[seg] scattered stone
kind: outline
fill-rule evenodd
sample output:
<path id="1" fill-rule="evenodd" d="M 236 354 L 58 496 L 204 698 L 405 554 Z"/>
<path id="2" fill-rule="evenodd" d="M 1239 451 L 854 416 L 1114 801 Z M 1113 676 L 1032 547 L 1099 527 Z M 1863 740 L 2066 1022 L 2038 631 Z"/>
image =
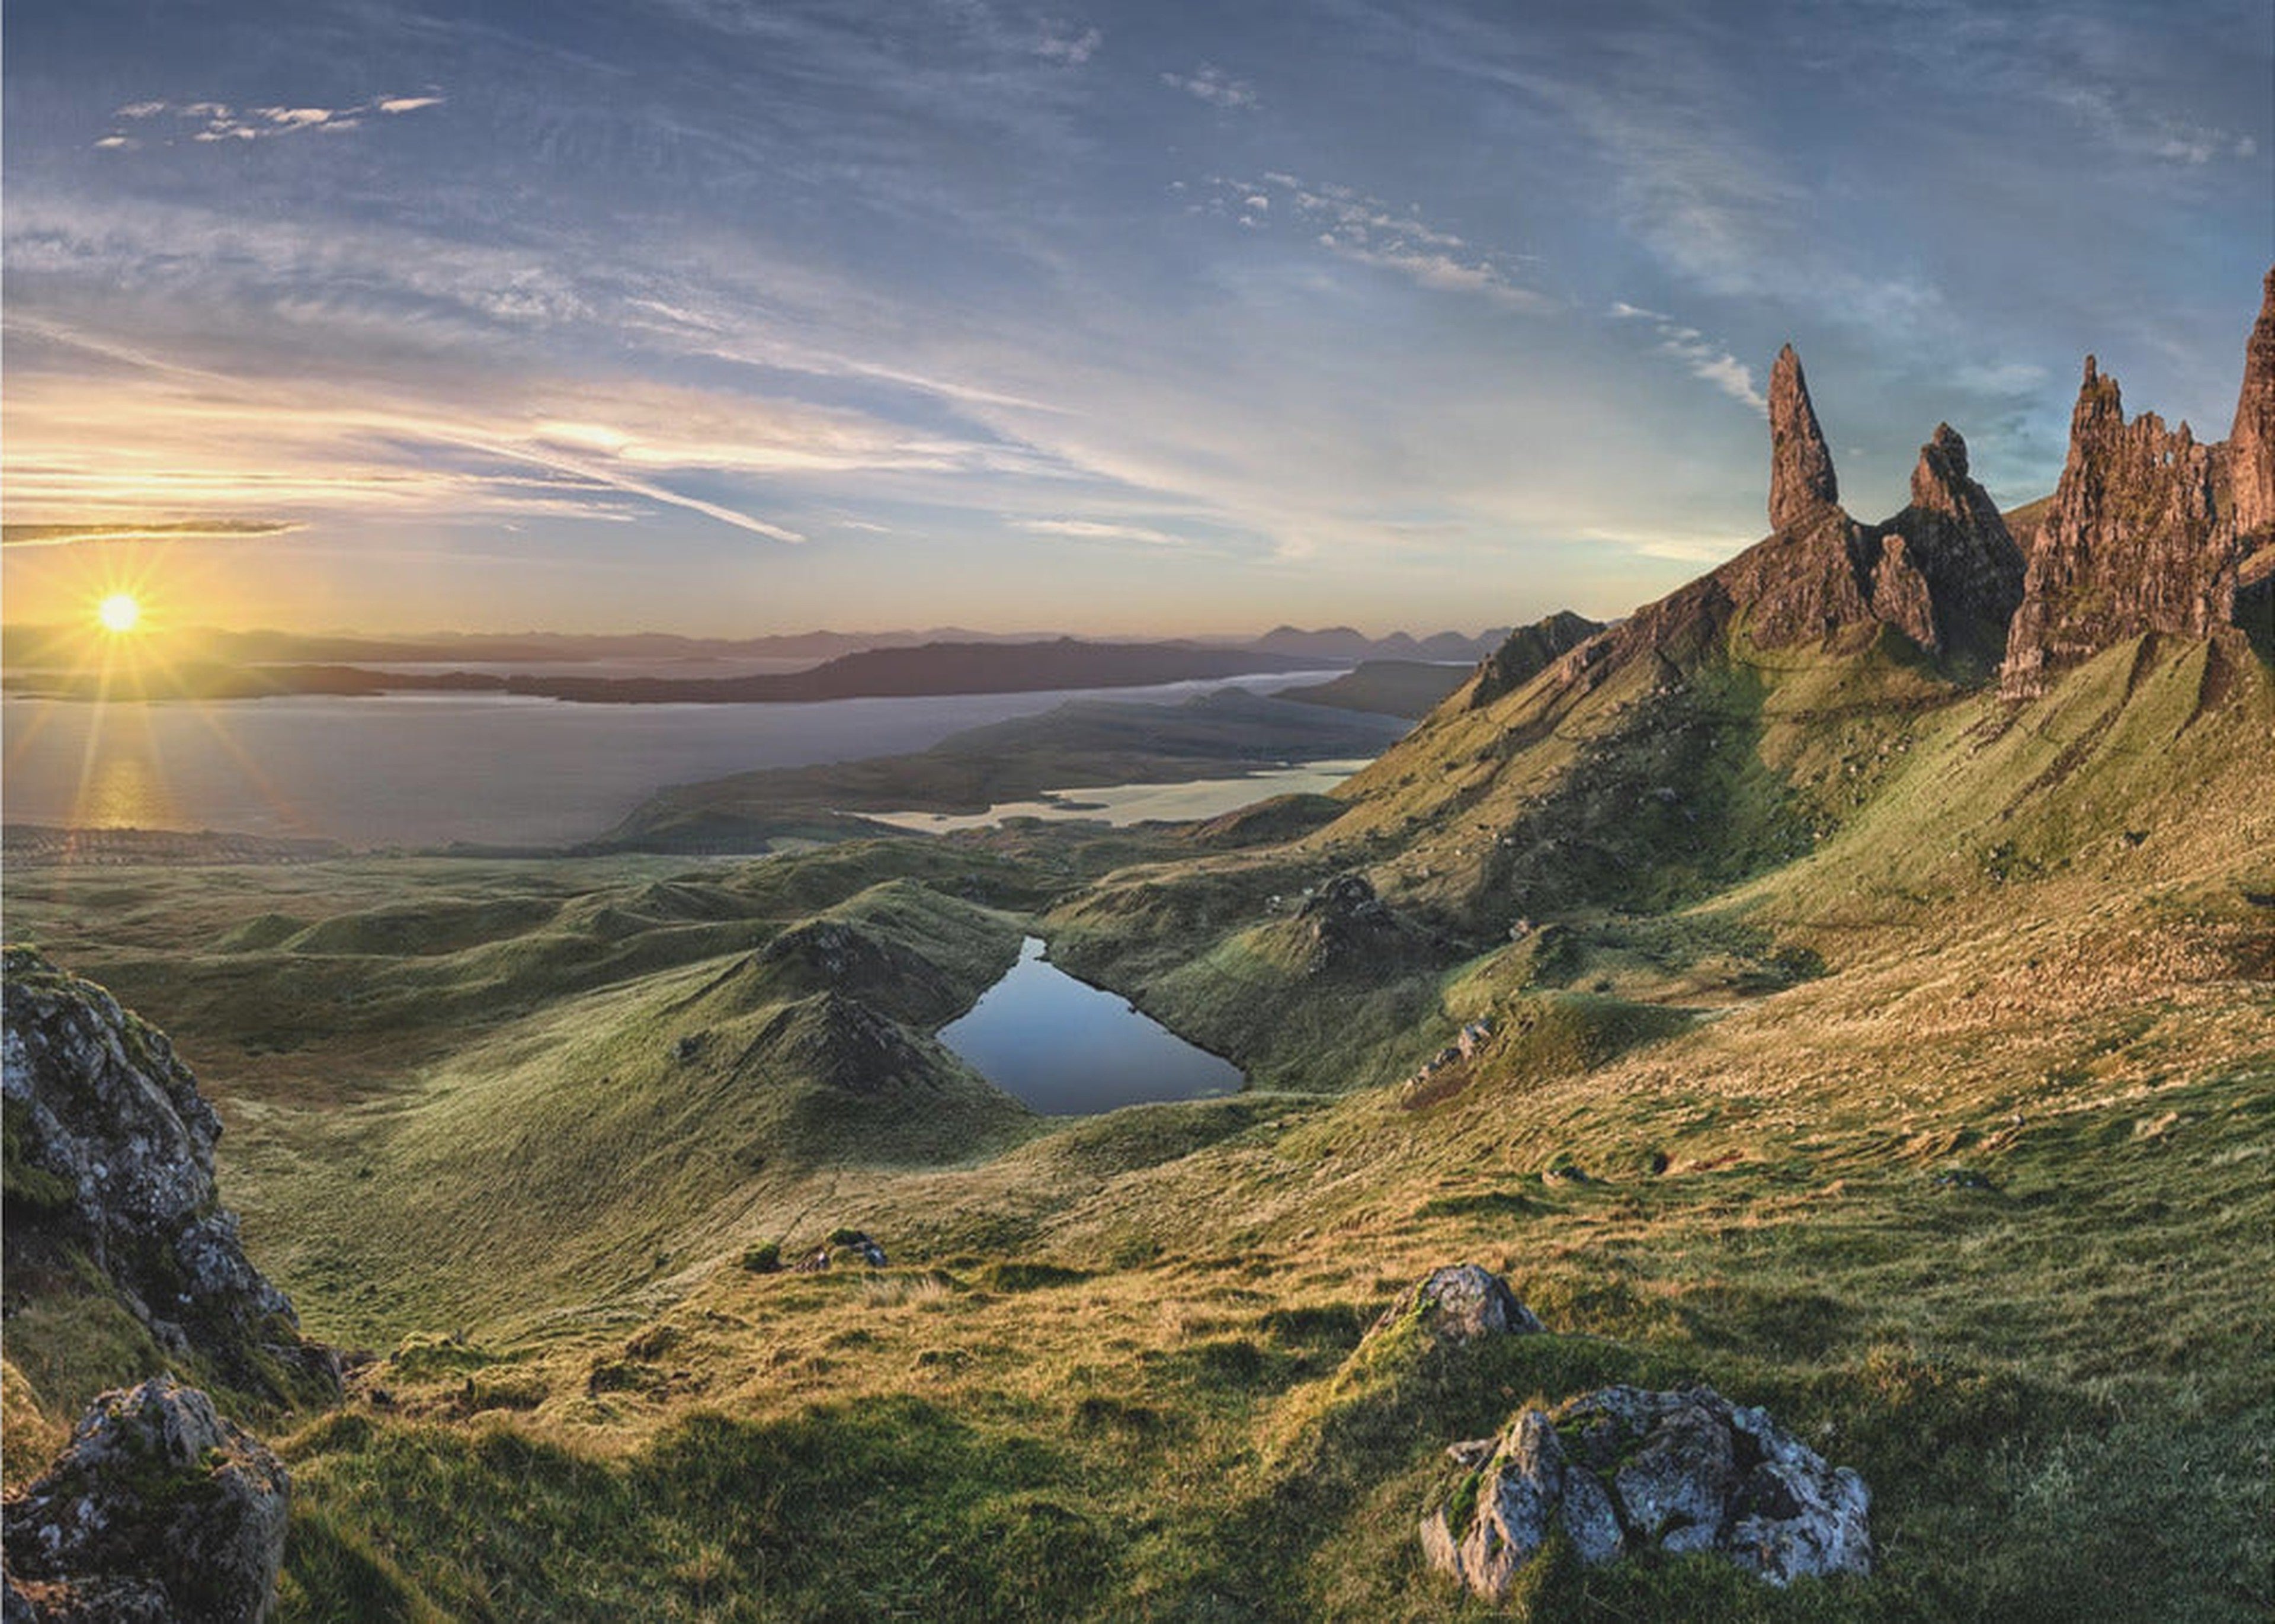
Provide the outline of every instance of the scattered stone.
<path id="1" fill-rule="evenodd" d="M 832 1257 L 830 1248 L 824 1244 L 793 1266 L 792 1272 L 798 1273 L 817 1273 L 826 1272 L 831 1267 Z"/>
<path id="2" fill-rule="evenodd" d="M 1807 1575 L 1870 1572 L 1869 1492 L 1856 1472 L 1828 1464 L 1756 1409 L 1732 1405 L 1707 1386 L 1664 1393 L 1616 1386 L 1575 1398 L 1550 1411 L 1530 1408 L 1516 1414 L 1498 1438 L 1455 1446 L 1461 1473 L 1420 1526 L 1421 1543 L 1431 1564 L 1492 1601 L 1502 1599 L 1517 1572 L 1561 1530 L 1583 1562 L 1597 1566 L 1651 1547 L 1672 1554 L 1712 1552 L 1779 1587 Z"/>
<path id="3" fill-rule="evenodd" d="M 1431 1340 L 1440 1342 L 1469 1341 L 1488 1335 L 1542 1333 L 1546 1328 L 1539 1319 L 1518 1300 L 1503 1280 L 1477 1264 L 1465 1264 L 1439 1268 L 1406 1292 L 1379 1318 L 1368 1334 L 1376 1334 L 1410 1318 L 1418 1318 Z"/>
<path id="4" fill-rule="evenodd" d="M 290 1486 L 288 1474 L 267 1446 L 218 1415 L 206 1394 L 166 1377 L 100 1396 L 79 1421 L 65 1450 L 27 1489 L 8 1499 L 4 1539 L 10 1578 L 10 1618 L 177 1620 L 183 1624 L 240 1624 L 268 1616 L 283 1550 Z"/>

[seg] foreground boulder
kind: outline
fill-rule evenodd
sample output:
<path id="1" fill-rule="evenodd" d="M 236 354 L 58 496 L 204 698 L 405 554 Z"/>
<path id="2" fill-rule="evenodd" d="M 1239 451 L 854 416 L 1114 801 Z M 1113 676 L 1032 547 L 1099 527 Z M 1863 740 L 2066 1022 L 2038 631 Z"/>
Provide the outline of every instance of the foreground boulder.
<path id="1" fill-rule="evenodd" d="M 1853 1469 L 1832 1467 L 1756 1409 L 1732 1405 L 1707 1386 L 1664 1393 L 1616 1386 L 1575 1398 L 1552 1410 L 1521 1410 L 1498 1437 L 1455 1446 L 1449 1453 L 1462 1469 L 1421 1525 L 1421 1541 L 1430 1563 L 1488 1599 L 1502 1598 L 1518 1571 L 1554 1536 L 1563 1536 L 1583 1561 L 1595 1566 L 1653 1547 L 1670 1553 L 1712 1552 L 1779 1587 L 1810 1575 L 1870 1573 L 1867 1486 Z"/>
<path id="2" fill-rule="evenodd" d="M 197 1624 L 241 1624 L 269 1615 L 283 1549 L 290 1488 L 287 1473 L 265 1446 L 218 1415 L 205 1393 L 159 1377 L 132 1389 L 102 1394 L 79 1422 L 65 1451 L 30 1487 L 6 1500 L 7 1616 L 11 1620 L 151 1620 Z"/>
<path id="3" fill-rule="evenodd" d="M 301 1340 L 291 1304 L 246 1258 L 234 1214 L 219 1205 L 212 1156 L 222 1126 L 165 1036 L 122 1008 L 104 988 L 61 971 L 32 948 L 12 946 L 4 950 L 5 1034 L 0 1034 L 0 1097 L 5 1097 L 5 1191 L 11 1290 L 27 1297 L 74 1297 L 97 1288 L 130 1314 L 166 1358 L 193 1358 L 225 1384 L 267 1399 L 310 1400 L 337 1395 L 337 1367 L 328 1351 Z"/>

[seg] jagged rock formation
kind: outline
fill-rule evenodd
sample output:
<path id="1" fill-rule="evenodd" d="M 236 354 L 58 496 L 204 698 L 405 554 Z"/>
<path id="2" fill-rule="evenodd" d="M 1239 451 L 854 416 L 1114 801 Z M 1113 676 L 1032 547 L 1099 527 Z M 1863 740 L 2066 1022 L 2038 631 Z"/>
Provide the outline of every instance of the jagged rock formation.
<path id="1" fill-rule="evenodd" d="M 1768 501 L 1769 516 L 1774 531 L 1804 531 L 1839 505 L 1838 481 L 1832 458 L 1813 406 L 1799 358 L 1790 344 L 1781 349 L 1772 366 L 1768 397 L 1772 438 L 1772 472 Z"/>
<path id="2" fill-rule="evenodd" d="M 1466 1264 L 1439 1268 L 1402 1295 L 1377 1320 L 1370 1334 L 1384 1332 L 1410 1318 L 1417 1321 L 1432 1342 L 1462 1342 L 1493 1335 L 1543 1333 L 1546 1326 L 1513 1293 L 1504 1280 L 1478 1265 Z"/>
<path id="3" fill-rule="evenodd" d="M 0 1039 L 0 1096 L 4 1096 L 6 1212 L 11 1290 L 83 1292 L 98 1279 L 166 1355 L 205 1360 L 220 1381 L 271 1399 L 328 1396 L 337 1393 L 337 1371 L 329 1352 L 300 1340 L 291 1303 L 246 1260 L 234 1214 L 219 1205 L 211 1159 L 221 1125 L 164 1035 L 124 1010 L 104 988 L 62 971 L 34 950 L 17 946 L 4 950 L 5 1030 Z"/>
<path id="4" fill-rule="evenodd" d="M 1997 658 L 2000 633 L 2021 596 L 2022 558 L 1991 496 L 1970 477 L 1965 442 L 1947 423 L 1924 445 L 1913 478 L 1911 503 L 1878 525 L 1860 525 L 1839 504 L 1837 478 L 1798 358 L 1788 344 L 1778 357 L 1771 385 L 1772 467 L 1769 505 L 1774 533 L 1727 564 L 1651 605 L 1566 659 L 1561 668 L 1573 679 L 1589 681 L 1597 664 L 1651 656 L 1680 667 L 1711 647 L 1735 621 L 1759 647 L 1776 648 L 1833 639 L 1854 629 L 1891 625 L 1931 654 Z"/>
<path id="5" fill-rule="evenodd" d="M 2249 338 L 2233 438 L 2222 445 L 2201 445 L 2186 422 L 2170 430 L 2154 412 L 2126 422 L 2118 381 L 2087 357 L 2063 474 L 2029 555 L 2022 603 L 2013 620 L 1999 685 L 2005 697 L 2021 700 L 2040 692 L 2052 674 L 2131 637 L 2152 631 L 2198 637 L 2265 613 L 2264 570 L 2244 566 L 2275 520 L 2275 272 L 2270 272 L 2262 313 Z"/>
<path id="6" fill-rule="evenodd" d="M 1566 609 L 1511 632 L 1506 640 L 1482 662 L 1470 692 L 1469 703 L 1472 708 L 1485 706 L 1521 686 L 1561 657 L 1603 630 L 1603 625 Z"/>
<path id="7" fill-rule="evenodd" d="M 2226 449 L 2236 526 L 2243 536 L 2275 533 L 2275 268 L 2271 268 L 2264 281 L 2262 309 L 2247 344 L 2245 371 Z"/>
<path id="8" fill-rule="evenodd" d="M 80 1419 L 64 1452 L 35 1481 L 4 1502 L 8 1619 L 178 1621 L 181 1624 L 241 1624 L 269 1616 L 285 1539 L 290 1484 L 286 1471 L 267 1446 L 218 1415 L 205 1393 L 159 1377 L 132 1389 L 102 1394 Z"/>
<path id="9" fill-rule="evenodd" d="M 1430 1563 L 1492 1601 L 1504 1597 L 1518 1571 L 1560 1530 L 1583 1561 L 1595 1566 L 1648 1549 L 1715 1552 L 1780 1587 L 1805 1575 L 1870 1572 L 1869 1492 L 1855 1470 L 1832 1468 L 1757 1409 L 1733 1405 L 1706 1386 L 1662 1393 L 1617 1386 L 1574 1398 L 1549 1411 L 1529 1408 L 1515 1416 L 1499 1437 L 1455 1445 L 1447 1452 L 1462 1469 L 1421 1526 L 1421 1541 Z"/>

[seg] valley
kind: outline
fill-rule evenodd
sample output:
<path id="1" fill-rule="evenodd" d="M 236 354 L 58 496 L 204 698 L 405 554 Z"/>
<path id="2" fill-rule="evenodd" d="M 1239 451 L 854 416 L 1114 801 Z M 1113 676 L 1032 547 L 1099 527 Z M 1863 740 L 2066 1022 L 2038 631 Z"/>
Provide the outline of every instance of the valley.
<path id="1" fill-rule="evenodd" d="M 1871 1567 L 1767 1585 L 1718 1555 L 1658 1547 L 1597 1567 L 1560 1534 L 1522 1567 L 1500 1605 L 1527 1619 L 2248 1619 L 2266 1613 L 2275 1440 L 2275 857 L 2269 457 L 2251 412 L 2275 396 L 2275 276 L 2229 442 L 2168 444 L 2089 362 L 2062 486 L 2019 540 L 1943 427 L 1923 445 L 1907 508 L 1878 525 L 1848 517 L 1795 357 L 1772 374 L 1771 536 L 1619 623 L 1557 642 L 1523 631 L 1334 790 L 1171 825 L 1024 820 L 920 838 L 842 825 L 767 858 L 718 852 L 798 807 L 993 800 L 1014 777 L 980 735 L 903 759 L 748 774 L 659 793 L 607 841 L 565 857 L 329 855 L 264 866 L 50 866 L 11 872 L 8 930 L 168 1031 L 221 1112 L 220 1187 L 307 1337 L 345 1351 L 336 1406 L 202 1371 L 272 1438 L 293 1479 L 282 1617 L 1462 1619 L 1488 1609 L 1427 1565 L 1417 1525 L 1449 1503 L 1447 1448 L 1606 1384 L 1715 1392 L 1764 1409 L 1870 1486 Z M 1047 1117 L 992 1084 L 942 1039 L 1039 940 L 1053 963 L 1244 1073 L 1238 1093 Z M 101 1387 L 137 1379 L 158 1350 L 99 1271 L 57 1268 L 9 1318 L 10 1475 Z M 1225 694 L 1159 716 L 1099 705 L 1000 725 L 1046 788 L 1101 773 L 1130 738 L 1185 761 L 1236 759 L 1256 706 L 1306 710 L 1319 728 L 1395 724 Z M 1546 1330 L 1452 1341 L 1393 1305 L 1450 1264 L 1490 1269 Z M 62 1197 L 11 1148 L 11 1213 L 48 1214 Z"/>

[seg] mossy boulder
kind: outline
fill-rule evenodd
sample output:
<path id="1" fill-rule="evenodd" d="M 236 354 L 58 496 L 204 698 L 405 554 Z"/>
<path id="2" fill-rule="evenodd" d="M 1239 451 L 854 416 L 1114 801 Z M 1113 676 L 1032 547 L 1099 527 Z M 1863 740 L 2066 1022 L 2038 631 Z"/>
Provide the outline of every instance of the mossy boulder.
<path id="1" fill-rule="evenodd" d="M 217 1413 L 207 1394 L 159 1377 L 133 1388 L 101 1395 L 79 1423 L 64 1452 L 27 1488 L 7 1500 L 5 1527 L 10 1619 L 154 1619 L 188 1624 L 241 1624 L 269 1616 L 284 1545 L 290 1491 L 288 1474 L 268 1447 Z"/>

